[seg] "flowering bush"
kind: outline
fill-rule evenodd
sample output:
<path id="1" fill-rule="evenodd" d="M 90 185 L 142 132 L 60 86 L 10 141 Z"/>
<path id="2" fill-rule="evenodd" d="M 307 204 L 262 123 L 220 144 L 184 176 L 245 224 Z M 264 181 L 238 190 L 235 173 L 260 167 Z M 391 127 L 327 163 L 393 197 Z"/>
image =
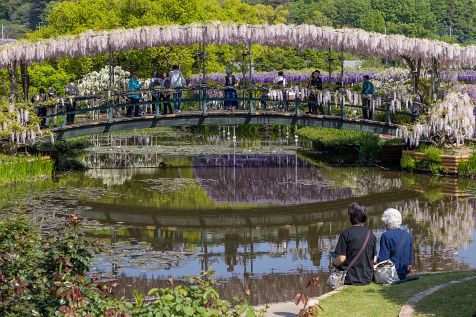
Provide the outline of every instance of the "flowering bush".
<path id="1" fill-rule="evenodd" d="M 343 81 L 345 85 L 355 84 L 363 82 L 363 76 L 368 75 L 371 79 L 380 81 L 381 82 L 393 82 L 408 79 L 409 75 L 407 70 L 402 68 L 387 68 L 380 71 L 352 71 L 344 72 Z M 307 84 L 312 71 L 307 72 L 293 72 L 285 73 L 285 78 L 289 84 Z M 273 84 L 274 79 L 277 77 L 277 72 L 269 72 L 265 73 L 252 73 L 252 83 L 269 84 Z M 321 77 L 324 83 L 340 84 L 341 80 L 341 74 L 333 72 L 329 78 L 329 74 L 322 72 Z M 206 75 L 207 81 L 214 83 L 225 83 L 225 73 L 214 73 Z M 190 78 L 190 84 L 194 85 L 202 82 L 202 75 L 197 75 Z M 241 82 L 243 79 L 243 73 L 236 73 L 235 75 Z M 247 72 L 244 76 L 245 80 L 249 80 L 249 75 Z"/>
<path id="2" fill-rule="evenodd" d="M 11 144 L 24 144 L 30 142 L 35 142 L 42 133 L 39 127 L 39 121 L 34 108 L 27 104 L 21 103 L 12 104 L 8 103 L 0 104 L 0 139 L 9 139 Z"/>
<path id="3" fill-rule="evenodd" d="M 110 83 L 109 80 L 109 66 L 106 66 L 98 72 L 94 71 L 85 75 L 79 82 L 78 86 L 79 94 L 83 96 L 91 96 L 99 94 L 99 93 L 108 91 Z M 128 83 L 129 72 L 123 70 L 119 65 L 114 68 L 114 83 L 112 89 L 114 91 L 126 91 Z"/>
<path id="4" fill-rule="evenodd" d="M 411 147 L 418 147 L 422 139 L 429 141 L 440 147 L 446 144 L 454 144 L 459 145 L 463 144 L 465 140 L 470 138 L 474 135 L 475 117 L 473 111 L 473 105 L 469 96 L 465 93 L 457 92 L 453 91 L 446 95 L 443 101 L 435 103 L 428 111 L 426 115 L 421 116 L 420 121 L 411 128 L 404 126 L 397 131 L 397 136 L 402 137 Z"/>

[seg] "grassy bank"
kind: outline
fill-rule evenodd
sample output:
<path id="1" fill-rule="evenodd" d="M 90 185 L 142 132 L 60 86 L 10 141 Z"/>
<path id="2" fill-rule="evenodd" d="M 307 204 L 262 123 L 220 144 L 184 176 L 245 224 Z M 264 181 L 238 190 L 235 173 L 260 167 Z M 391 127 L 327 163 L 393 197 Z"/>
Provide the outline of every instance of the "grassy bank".
<path id="1" fill-rule="evenodd" d="M 50 177 L 53 171 L 54 163 L 49 157 L 33 156 L 14 156 L 0 155 L 0 185 L 15 184 L 25 182 L 34 181 Z"/>
<path id="2" fill-rule="evenodd" d="M 468 272 L 457 272 L 430 274 L 422 275 L 419 280 L 391 286 L 385 286 L 374 284 L 363 286 L 356 286 L 350 287 L 335 295 L 322 300 L 320 303 L 324 310 L 321 316 L 397 316 L 403 304 L 411 297 L 424 290 L 449 281 L 456 280 L 469 276 L 476 276 L 476 271 L 470 271 Z M 433 310 L 438 312 L 442 311 L 442 307 L 453 307 L 460 299 L 456 296 L 451 296 L 443 297 L 438 301 L 433 300 L 433 304 L 429 303 Z M 474 285 L 464 286 L 460 285 L 454 286 L 454 290 L 459 289 L 458 293 L 463 294 L 466 287 L 474 287 Z M 434 296 L 442 296 L 436 292 Z M 462 316 L 454 313 L 452 316 Z M 427 303 L 422 303 L 426 307 Z M 434 303 L 439 303 L 439 305 L 434 305 Z M 431 300 L 430 296 L 427 300 Z"/>
<path id="3" fill-rule="evenodd" d="M 448 287 L 429 296 L 417 304 L 416 312 L 417 312 L 416 316 L 420 317 L 427 316 L 446 316 L 450 317 L 455 316 L 474 316 L 476 313 L 476 302 L 474 299 L 476 292 L 476 279 L 460 284 Z"/>

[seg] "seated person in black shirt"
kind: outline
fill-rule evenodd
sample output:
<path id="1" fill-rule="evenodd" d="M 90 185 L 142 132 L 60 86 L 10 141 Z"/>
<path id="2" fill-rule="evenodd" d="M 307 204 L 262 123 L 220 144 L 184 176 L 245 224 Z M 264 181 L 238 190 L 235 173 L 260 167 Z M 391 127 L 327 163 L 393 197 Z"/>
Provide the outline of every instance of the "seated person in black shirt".
<path id="1" fill-rule="evenodd" d="M 367 234 L 369 230 L 365 225 L 367 218 L 367 214 L 363 206 L 353 202 L 348 208 L 348 215 L 352 226 L 346 229 L 340 234 L 334 255 L 335 259 L 333 263 L 337 268 L 344 270 L 348 270 L 345 280 L 345 285 L 365 285 L 370 283 L 373 278 L 373 265 L 376 260 L 376 238 L 372 232 L 363 251 L 352 266 L 349 269 L 349 264 L 352 260 L 359 252 L 365 242 Z"/>

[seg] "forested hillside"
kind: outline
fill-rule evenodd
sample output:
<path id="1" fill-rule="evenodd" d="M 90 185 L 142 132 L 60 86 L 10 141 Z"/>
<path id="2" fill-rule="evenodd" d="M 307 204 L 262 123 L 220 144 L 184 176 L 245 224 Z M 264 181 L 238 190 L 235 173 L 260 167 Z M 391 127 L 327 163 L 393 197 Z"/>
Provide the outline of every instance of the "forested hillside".
<path id="1" fill-rule="evenodd" d="M 27 32 L 42 26 L 41 21 L 49 2 L 54 2 L 51 0 L 0 0 L 0 26 L 4 25 L 4 36 L 7 38 L 19 38 Z"/>
<path id="2" fill-rule="evenodd" d="M 275 5 L 285 5 L 289 12 L 288 23 L 306 23 L 339 27 L 348 26 L 384 33 L 399 33 L 411 36 L 437 38 L 442 38 L 449 41 L 459 41 L 463 42 L 476 40 L 476 0 L 470 0 L 300 0 L 296 1 L 276 0 L 245 0 L 251 4 L 261 3 Z"/>
<path id="3" fill-rule="evenodd" d="M 476 40 L 476 0 L 300 0 L 296 1 L 282 0 L 245 0 L 250 4 L 254 5 L 259 4 L 271 5 L 279 10 L 287 9 L 289 13 L 286 22 L 295 24 L 306 23 L 339 27 L 347 26 L 361 28 L 375 32 L 400 33 L 410 36 L 440 38 L 452 42 L 456 41 L 465 42 Z M 0 24 L 5 25 L 5 37 L 19 38 L 25 33 L 43 26 L 42 21 L 47 21 L 45 11 L 49 12 L 55 1 L 49 0 L 1 0 L 0 5 Z M 133 10 L 143 10 L 147 18 L 147 10 L 156 10 L 157 6 L 147 7 L 152 2 L 162 3 L 158 1 L 130 0 L 129 4 Z M 234 1 L 222 0 L 225 6 L 239 5 Z M 192 8 L 189 12 L 184 8 L 182 14 L 194 15 Z M 167 14 L 171 8 L 159 8 Z M 88 19 L 92 17 L 84 17 Z"/>

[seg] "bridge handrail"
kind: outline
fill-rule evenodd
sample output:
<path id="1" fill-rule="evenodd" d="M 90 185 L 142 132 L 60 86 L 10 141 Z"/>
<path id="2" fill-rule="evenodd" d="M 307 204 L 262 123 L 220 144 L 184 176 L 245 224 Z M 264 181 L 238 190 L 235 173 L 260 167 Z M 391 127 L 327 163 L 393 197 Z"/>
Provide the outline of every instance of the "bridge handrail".
<path id="1" fill-rule="evenodd" d="M 194 111 L 201 111 L 205 116 L 209 102 L 218 103 L 231 101 L 241 103 L 240 107 L 253 113 L 255 104 L 266 109 L 267 103 L 278 104 L 282 112 L 293 112 L 297 116 L 302 114 L 300 106 L 305 105 L 319 105 L 322 109 L 326 108 L 321 115 L 331 115 L 334 108 L 340 109 L 341 120 L 347 118 L 346 109 L 367 109 L 364 105 L 355 104 L 346 102 L 348 98 L 348 91 L 331 91 L 311 89 L 299 90 L 291 87 L 275 89 L 267 86 L 267 91 L 277 90 L 283 92 L 282 98 L 270 98 L 263 86 L 256 85 L 248 86 L 236 86 L 232 87 L 220 86 L 199 85 L 179 88 L 166 88 L 162 87 L 140 91 L 134 93 L 126 91 L 118 92 L 110 92 L 105 96 L 66 96 L 58 99 L 57 104 L 37 104 L 38 107 L 47 107 L 62 106 L 61 110 L 54 113 L 39 116 L 43 119 L 58 117 L 64 117 L 60 125 L 65 126 L 66 115 L 101 112 L 105 111 L 108 117 L 108 121 L 112 123 L 115 110 L 131 107 L 153 105 L 156 109 L 154 115 L 160 117 L 160 106 L 175 103 L 172 93 L 183 92 L 191 92 L 191 95 L 180 99 L 179 104 L 198 103 L 198 108 Z M 426 106 L 412 100 L 410 111 L 396 111 L 389 106 L 392 98 L 385 96 L 378 96 L 383 107 L 375 107 L 373 111 L 386 113 L 385 123 L 392 124 L 392 115 L 401 115 L 410 117 L 414 121 L 419 115 L 419 109 Z M 78 108 L 68 111 L 67 106 L 77 102 L 86 102 L 94 101 L 93 105 L 87 105 L 87 108 Z M 325 102 L 316 99 L 308 99 L 311 93 L 328 94 Z M 140 94 L 142 100 L 133 104 L 128 97 L 132 94 Z M 235 89 L 237 93 L 235 98 L 227 98 L 225 93 L 226 89 Z M 163 94 L 170 95 L 170 99 L 157 98 Z M 290 92 L 298 93 L 292 98 L 288 98 Z M 221 92 L 223 96 L 211 96 L 216 92 Z M 146 98 L 142 98 L 145 93 Z"/>

